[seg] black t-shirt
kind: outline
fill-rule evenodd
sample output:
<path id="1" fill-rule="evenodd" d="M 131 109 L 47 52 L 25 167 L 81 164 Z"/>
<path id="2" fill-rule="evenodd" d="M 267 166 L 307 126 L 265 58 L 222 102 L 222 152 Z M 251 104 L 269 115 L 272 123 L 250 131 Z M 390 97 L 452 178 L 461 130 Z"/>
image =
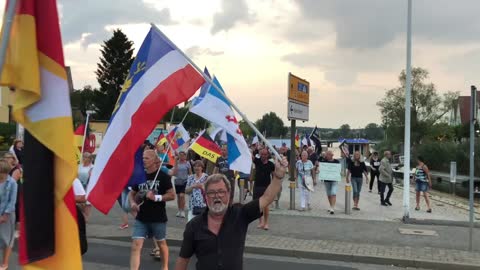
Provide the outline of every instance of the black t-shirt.
<path id="1" fill-rule="evenodd" d="M 371 157 L 370 163 L 371 167 L 377 170 L 375 171 L 371 171 L 374 173 L 379 173 L 379 169 L 381 162 L 381 160 L 377 158 L 377 160 L 375 160 L 372 158 Z"/>
<path id="2" fill-rule="evenodd" d="M 327 163 L 341 163 L 337 160 L 335 159 L 328 161 L 330 160 L 324 159 L 320 162 Z M 324 181 L 331 182 L 335 180 L 330 180 L 324 179 Z"/>
<path id="3" fill-rule="evenodd" d="M 167 218 L 165 206 L 165 201 L 157 202 L 147 199 L 145 199 L 143 204 L 140 206 L 140 210 L 137 215 L 136 219 L 143 222 L 167 222 Z M 168 190 L 173 188 L 170 176 L 161 171 L 160 171 L 153 187 L 154 193 L 160 195 L 165 195 Z M 148 191 L 151 184 L 156 175 L 156 171 L 146 175 L 147 182 L 132 187 L 132 191 L 133 190 L 137 192 L 142 191 Z"/>
<path id="4" fill-rule="evenodd" d="M 255 169 L 255 184 L 254 182 L 255 187 L 267 187 L 270 185 L 271 179 L 271 174 L 275 169 L 275 165 L 270 161 L 269 161 L 265 164 L 262 162 L 260 158 L 256 158 L 254 159 Z"/>
<path id="5" fill-rule="evenodd" d="M 363 172 L 367 172 L 367 170 L 366 166 L 364 162 L 359 162 L 361 163 L 357 166 L 353 163 L 355 162 L 351 162 L 348 168 L 351 174 L 351 177 L 354 177 L 361 178 Z"/>
<path id="6" fill-rule="evenodd" d="M 318 161 L 319 157 L 316 152 L 312 153 L 308 158 L 312 163 L 314 166 L 317 161 Z"/>
<path id="7" fill-rule="evenodd" d="M 197 257 L 196 270 L 211 270 L 218 269 L 239 270 L 243 269 L 243 255 L 244 251 L 246 234 L 250 223 L 263 215 L 260 211 L 259 200 L 254 200 L 244 205 L 237 204 L 229 207 L 225 215 L 223 223 L 217 236 L 208 229 L 208 209 L 201 214 L 192 219 L 186 226 L 184 233 L 182 245 L 179 256 L 183 258 L 190 258 L 194 253 Z"/>
<path id="8" fill-rule="evenodd" d="M 233 170 L 230 170 L 229 167 L 228 158 L 220 157 L 217 160 L 216 165 L 219 169 L 219 173 L 224 174 L 227 178 L 228 179 L 234 179 L 234 174 Z"/>

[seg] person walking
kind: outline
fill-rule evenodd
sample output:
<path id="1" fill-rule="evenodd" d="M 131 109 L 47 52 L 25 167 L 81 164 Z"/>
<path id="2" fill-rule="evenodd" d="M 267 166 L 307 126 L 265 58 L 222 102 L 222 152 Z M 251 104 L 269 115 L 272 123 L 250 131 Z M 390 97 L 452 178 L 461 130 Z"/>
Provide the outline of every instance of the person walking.
<path id="1" fill-rule="evenodd" d="M 385 150 L 383 159 L 381 161 L 379 169 L 380 174 L 379 178 L 380 184 L 380 195 L 381 205 L 384 206 L 392 206 L 392 203 L 390 201 L 391 194 L 393 193 L 393 172 L 390 161 L 391 157 L 391 153 L 390 151 L 386 151 Z M 386 198 L 384 194 L 384 192 L 385 194 L 386 187 L 388 187 L 388 192 Z"/>
<path id="2" fill-rule="evenodd" d="M 205 187 L 207 202 L 207 209 L 200 215 L 191 220 L 186 226 L 183 236 L 182 244 L 179 256 L 176 262 L 175 270 L 186 270 L 191 257 L 195 254 L 197 259 L 196 266 L 196 270 L 207 270 L 218 269 L 239 270 L 243 270 L 243 255 L 246 236 L 249 224 L 260 217 L 262 214 L 262 210 L 272 203 L 280 190 L 288 165 L 287 159 L 283 157 L 281 161 L 276 161 L 273 177 L 270 184 L 264 193 L 259 199 L 255 199 L 244 205 L 238 204 L 231 205 L 229 201 L 231 189 L 229 180 L 223 174 L 215 174 L 208 177 Z"/>
<path id="3" fill-rule="evenodd" d="M 380 164 L 380 160 L 378 154 L 378 152 L 374 152 L 371 158 L 370 159 L 371 170 L 370 173 L 369 192 L 372 192 L 373 185 L 375 181 L 375 177 L 377 180 L 377 192 L 380 193 L 379 171 Z"/>
<path id="4" fill-rule="evenodd" d="M 90 152 L 84 152 L 82 156 L 82 162 L 79 164 L 78 169 L 78 174 L 77 178 L 79 179 L 83 186 L 85 190 L 87 190 L 87 186 L 93 169 L 93 158 Z M 89 217 L 91 213 L 91 206 L 89 202 L 87 201 L 84 206 L 83 211 L 85 218 L 85 219 L 88 224 Z"/>
<path id="5" fill-rule="evenodd" d="M 204 168 L 204 163 L 200 160 L 196 160 L 193 165 L 194 173 L 188 177 L 186 186 L 185 193 L 190 195 L 189 202 L 189 210 L 187 216 L 188 222 L 196 216 L 201 214 L 205 210 L 206 206 L 204 191 L 204 183 L 206 182 L 208 175 L 203 172 Z"/>
<path id="6" fill-rule="evenodd" d="M 308 152 L 304 150 L 301 154 L 301 159 L 297 161 L 296 166 L 295 174 L 295 178 L 298 182 L 298 186 L 300 187 L 300 207 L 299 211 L 311 210 L 310 197 L 310 193 L 313 188 L 312 184 L 316 186 L 315 171 L 315 167 L 313 163 L 308 159 Z"/>
<path id="7" fill-rule="evenodd" d="M 361 161 L 361 155 L 358 151 L 353 154 L 353 160 L 350 164 L 347 175 L 346 179 L 347 183 L 351 183 L 353 191 L 353 197 L 354 205 L 352 209 L 359 211 L 360 209 L 358 206 L 361 191 L 363 180 L 363 174 L 365 177 L 365 179 L 368 179 L 367 170 L 365 163 Z"/>
<path id="8" fill-rule="evenodd" d="M 255 165 L 255 180 L 253 191 L 253 199 L 259 199 L 265 192 L 267 188 L 271 183 L 272 175 L 275 169 L 274 163 L 269 160 L 270 154 L 266 148 L 260 151 L 260 158 L 253 157 L 253 162 Z M 258 228 L 268 230 L 269 228 L 268 217 L 269 219 L 269 205 L 262 210 L 263 213 L 263 217 L 260 217 Z"/>
<path id="9" fill-rule="evenodd" d="M 320 179 L 324 182 L 326 190 L 327 197 L 329 202 L 330 208 L 327 212 L 334 216 L 335 211 L 336 201 L 336 195 L 338 187 L 338 181 L 330 179 Z M 325 153 L 325 159 L 321 162 L 326 163 L 334 163 L 339 164 L 340 162 L 336 159 L 333 158 L 334 156 L 333 152 L 330 150 Z"/>
<path id="10" fill-rule="evenodd" d="M 136 213 L 136 217 L 132 234 L 132 242 L 130 260 L 130 270 L 138 270 L 140 266 L 141 251 L 144 243 L 145 238 L 154 238 L 159 248 L 159 254 L 162 260 L 162 270 L 168 270 L 169 252 L 166 240 L 166 228 L 168 219 L 166 213 L 165 203 L 175 199 L 175 195 L 171 180 L 171 176 L 161 170 L 158 156 L 154 150 L 145 150 L 143 154 L 143 160 L 147 182 L 133 186 L 129 194 L 130 205 L 132 210 Z"/>
<path id="11" fill-rule="evenodd" d="M 187 156 L 185 151 L 180 151 L 178 155 L 178 163 L 177 161 L 174 168 L 175 178 L 174 180 L 175 184 L 175 190 L 177 197 L 177 203 L 178 211 L 175 217 L 185 218 L 185 190 L 187 182 L 188 177 L 192 174 L 192 170 L 190 162 L 187 160 Z"/>
<path id="12" fill-rule="evenodd" d="M 427 207 L 427 213 L 432 213 L 431 205 L 430 203 L 428 190 L 432 187 L 432 182 L 430 172 L 427 166 L 425 165 L 424 160 L 421 156 L 417 156 L 417 164 L 415 173 L 413 177 L 413 182 L 415 183 L 416 189 L 415 187 L 416 193 L 416 205 L 415 210 L 418 211 L 420 210 L 420 197 L 421 193 L 423 193 Z"/>
<path id="13" fill-rule="evenodd" d="M 223 145 L 221 149 L 222 155 L 221 157 L 217 158 L 217 160 L 215 168 L 213 172 L 213 174 L 221 173 L 221 174 L 225 175 L 230 182 L 231 189 L 230 196 L 230 203 L 233 203 L 234 199 L 235 191 L 235 184 L 234 171 L 229 168 L 228 154 L 228 150 L 227 145 Z"/>
<path id="14" fill-rule="evenodd" d="M 15 240 L 15 205 L 17 198 L 17 182 L 8 174 L 11 170 L 11 166 L 5 159 L 1 159 L 0 162 L 0 247 L 3 251 L 3 260 L 0 266 L 0 270 L 6 270 L 9 265 L 9 260 Z"/>

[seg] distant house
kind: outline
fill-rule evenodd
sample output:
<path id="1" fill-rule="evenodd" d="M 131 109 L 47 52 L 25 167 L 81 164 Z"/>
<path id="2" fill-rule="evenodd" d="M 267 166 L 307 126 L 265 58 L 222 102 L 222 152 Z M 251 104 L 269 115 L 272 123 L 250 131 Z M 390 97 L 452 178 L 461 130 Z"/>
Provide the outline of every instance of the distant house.
<path id="1" fill-rule="evenodd" d="M 469 96 L 460 96 L 457 100 L 453 102 L 451 112 L 450 110 L 450 115 L 449 124 L 453 126 L 463 124 L 468 124 L 470 120 L 470 109 L 471 97 Z M 480 91 L 477 91 L 477 114 L 478 114 L 480 107 Z"/>

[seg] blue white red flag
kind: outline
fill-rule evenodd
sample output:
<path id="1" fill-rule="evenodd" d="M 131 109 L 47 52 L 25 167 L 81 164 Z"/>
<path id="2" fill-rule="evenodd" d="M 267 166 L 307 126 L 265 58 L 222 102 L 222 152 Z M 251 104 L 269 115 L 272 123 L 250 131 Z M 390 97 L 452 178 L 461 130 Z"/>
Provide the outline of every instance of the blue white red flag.
<path id="1" fill-rule="evenodd" d="M 196 114 L 211 122 L 217 126 L 223 128 L 227 135 L 228 159 L 230 169 L 239 171 L 245 173 L 250 173 L 252 164 L 251 153 L 240 129 L 238 121 L 229 101 L 214 87 L 210 85 L 207 92 L 202 93 L 193 101 L 193 105 L 190 109 L 191 112 Z M 215 77 L 212 81 L 223 91 L 219 82 Z"/>
<path id="2" fill-rule="evenodd" d="M 165 114 L 176 105 L 190 98 L 203 84 L 205 80 L 194 68 L 183 55 L 170 44 L 163 35 L 151 28 L 147 35 L 131 67 L 120 94 L 106 133 L 103 139 L 87 189 L 89 202 L 103 213 L 108 213 L 132 174 L 135 154 L 139 147 L 152 131 Z"/>
<path id="3" fill-rule="evenodd" d="M 190 136 L 188 132 L 184 127 L 182 124 L 180 124 L 176 126 L 168 133 L 167 138 L 168 142 L 171 144 L 171 148 L 175 151 L 181 147 L 190 140 Z"/>

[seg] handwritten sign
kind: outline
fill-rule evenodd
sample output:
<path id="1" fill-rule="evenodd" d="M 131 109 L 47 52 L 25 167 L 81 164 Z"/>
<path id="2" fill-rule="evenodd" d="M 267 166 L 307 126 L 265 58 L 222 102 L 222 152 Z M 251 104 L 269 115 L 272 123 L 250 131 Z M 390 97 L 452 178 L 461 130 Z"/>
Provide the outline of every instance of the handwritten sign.
<path id="1" fill-rule="evenodd" d="M 319 179 L 325 180 L 336 181 L 341 181 L 341 164 L 337 163 L 330 163 L 320 162 L 319 164 L 319 168 L 320 172 Z"/>

